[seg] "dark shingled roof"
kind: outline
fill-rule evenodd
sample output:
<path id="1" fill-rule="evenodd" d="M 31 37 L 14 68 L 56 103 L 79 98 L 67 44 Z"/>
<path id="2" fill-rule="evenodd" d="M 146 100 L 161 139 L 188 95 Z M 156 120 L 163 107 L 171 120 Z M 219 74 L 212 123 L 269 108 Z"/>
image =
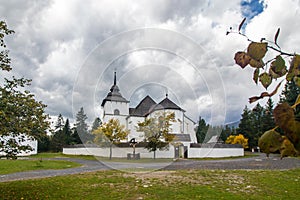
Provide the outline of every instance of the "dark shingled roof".
<path id="1" fill-rule="evenodd" d="M 154 106 L 157 105 L 155 101 L 149 96 L 148 95 L 135 107 L 137 108 L 130 108 L 130 110 L 129 111 L 131 116 L 145 116 L 150 113 L 153 109 Z"/>
<path id="2" fill-rule="evenodd" d="M 167 97 L 158 104 L 157 105 L 155 108 L 155 110 L 166 109 L 171 109 L 180 110 L 186 112 L 182 109 L 168 98 L 168 95 L 165 96 Z"/>
<path id="3" fill-rule="evenodd" d="M 114 74 L 114 83 L 110 90 L 110 92 L 108 93 L 106 98 L 104 99 L 103 100 L 101 106 L 104 106 L 106 102 L 107 101 L 111 101 L 124 102 L 128 103 L 130 101 L 128 101 L 123 97 L 122 96 L 118 87 L 116 84 L 116 71 Z"/>

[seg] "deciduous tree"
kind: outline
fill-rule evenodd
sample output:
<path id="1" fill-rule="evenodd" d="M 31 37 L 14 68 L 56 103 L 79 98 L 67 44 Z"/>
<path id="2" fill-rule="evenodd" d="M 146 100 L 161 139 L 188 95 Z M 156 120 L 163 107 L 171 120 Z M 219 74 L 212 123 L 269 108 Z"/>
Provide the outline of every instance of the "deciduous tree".
<path id="1" fill-rule="evenodd" d="M 26 139 L 38 139 L 46 135 L 46 132 L 50 125 L 48 121 L 48 116 L 44 110 L 46 105 L 39 101 L 37 101 L 35 96 L 28 90 L 31 80 L 23 78 L 15 78 L 17 77 L 7 78 L 1 76 L 0 85 L 0 150 L 8 155 L 14 157 L 22 150 L 30 150 L 30 146 L 23 146 L 20 142 Z M 13 33 L 13 31 L 9 29 L 4 21 L 0 21 L 0 69 L 8 74 L 12 70 L 11 61 L 9 57 L 7 48 L 4 41 L 5 36 Z"/>
<path id="2" fill-rule="evenodd" d="M 137 130 L 144 133 L 144 140 L 147 144 L 145 148 L 149 150 L 151 152 L 153 152 L 154 158 L 155 160 L 156 156 L 156 152 L 158 149 L 161 150 L 168 149 L 168 145 L 173 141 L 174 137 L 174 135 L 170 133 L 172 129 L 171 128 L 172 122 L 175 122 L 175 115 L 176 114 L 172 113 L 162 112 L 164 113 L 156 113 L 155 116 L 151 117 L 147 117 L 143 122 L 139 122 L 138 125 Z"/>
<path id="3" fill-rule="evenodd" d="M 111 159 L 112 157 L 112 149 L 113 145 L 119 144 L 121 141 L 122 140 L 126 139 L 129 133 L 129 131 L 125 129 L 125 126 L 120 124 L 119 120 L 117 119 L 113 119 L 113 118 L 108 121 L 109 122 L 104 123 L 95 130 L 92 133 L 95 135 L 94 142 L 102 146 L 109 146 L 110 150 L 109 158 Z"/>

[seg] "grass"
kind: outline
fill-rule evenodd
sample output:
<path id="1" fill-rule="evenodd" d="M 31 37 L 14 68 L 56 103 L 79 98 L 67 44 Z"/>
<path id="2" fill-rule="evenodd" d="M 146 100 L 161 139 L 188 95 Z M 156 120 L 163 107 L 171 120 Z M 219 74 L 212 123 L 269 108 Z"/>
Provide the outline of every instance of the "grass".
<path id="1" fill-rule="evenodd" d="M 1 159 L 0 162 L 0 174 L 6 174 L 18 172 L 34 170 L 56 169 L 62 169 L 76 167 L 81 166 L 80 164 L 72 162 L 66 161 L 50 160 L 32 159 L 28 159 L 20 160 L 22 159 L 16 160 L 5 160 Z"/>
<path id="2" fill-rule="evenodd" d="M 31 156 L 29 157 L 32 158 L 62 158 L 60 157 L 69 158 L 77 158 L 87 160 L 96 160 L 108 162 L 122 162 L 137 163 L 141 163 L 166 162 L 173 162 L 173 159 L 167 158 L 168 159 L 163 158 L 159 158 L 155 159 L 151 158 L 142 158 L 138 160 L 127 160 L 127 158 L 112 158 L 110 161 L 109 157 L 100 157 L 89 155 L 68 155 L 60 153 L 39 153 L 39 154 Z"/>
<path id="3" fill-rule="evenodd" d="M 300 195 L 299 193 L 300 169 L 280 171 L 258 170 L 193 170 L 171 171 L 158 171 L 150 173 L 126 173 L 119 171 L 112 170 L 48 178 L 0 183 L 0 199 L 98 199 L 162 199 L 261 199 L 299 199 Z"/>

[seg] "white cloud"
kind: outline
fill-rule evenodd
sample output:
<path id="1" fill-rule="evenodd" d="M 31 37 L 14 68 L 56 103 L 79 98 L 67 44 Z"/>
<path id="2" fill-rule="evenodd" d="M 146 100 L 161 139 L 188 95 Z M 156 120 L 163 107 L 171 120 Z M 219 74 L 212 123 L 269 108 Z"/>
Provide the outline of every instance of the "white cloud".
<path id="1" fill-rule="evenodd" d="M 109 90 L 112 83 L 112 71 L 117 68 L 121 92 L 126 98 L 139 97 L 148 92 L 159 100 L 164 97 L 165 87 L 169 90 L 171 95 L 196 122 L 199 114 L 207 120 L 211 120 L 211 116 L 215 116 L 214 123 L 226 121 L 237 121 L 249 97 L 260 93 L 263 89 L 252 82 L 252 69 L 243 70 L 234 64 L 233 56 L 236 51 L 245 49 L 248 41 L 237 35 L 224 35 L 230 26 L 237 27 L 243 17 L 239 0 L 225 1 L 221 0 L 191 1 L 131 1 L 91 0 L 83 2 L 78 0 L 70 1 L 6 1 L 2 0 L 0 8 L 2 17 L 17 34 L 9 37 L 8 43 L 13 61 L 15 74 L 33 79 L 33 91 L 38 99 L 49 105 L 46 111 L 53 115 L 62 114 L 70 118 L 81 106 L 85 107 L 91 121 L 99 111 L 98 106 Z M 278 26 L 281 31 L 278 40 L 284 50 L 291 52 L 300 52 L 300 39 L 297 35 L 300 31 L 299 16 L 300 18 L 299 0 L 266 0 L 264 11 L 250 20 L 245 28 L 246 34 L 257 41 L 262 37 L 273 38 Z M 128 40 L 112 40 L 120 33 L 143 27 L 161 28 L 174 31 L 183 36 L 172 34 L 168 37 L 159 34 L 145 35 L 141 32 Z M 167 46 L 172 52 L 156 49 L 144 49 L 126 52 L 136 46 L 149 46 L 152 42 L 154 46 Z M 109 46 L 100 46 L 110 39 L 115 42 Z M 197 51 L 193 51 L 194 46 L 189 43 L 198 45 Z M 144 41 L 140 38 L 152 38 L 148 41 Z M 181 38 L 189 42 L 183 44 Z M 77 87 L 76 83 L 84 83 Z M 105 50 L 105 54 L 100 53 Z"/>

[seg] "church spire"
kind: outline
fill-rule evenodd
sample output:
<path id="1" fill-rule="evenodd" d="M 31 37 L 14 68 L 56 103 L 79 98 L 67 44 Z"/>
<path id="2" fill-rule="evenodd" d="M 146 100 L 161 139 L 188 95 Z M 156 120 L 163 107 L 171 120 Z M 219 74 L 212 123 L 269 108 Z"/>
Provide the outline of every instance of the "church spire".
<path id="1" fill-rule="evenodd" d="M 114 85 L 116 85 L 116 70 L 114 73 Z"/>

